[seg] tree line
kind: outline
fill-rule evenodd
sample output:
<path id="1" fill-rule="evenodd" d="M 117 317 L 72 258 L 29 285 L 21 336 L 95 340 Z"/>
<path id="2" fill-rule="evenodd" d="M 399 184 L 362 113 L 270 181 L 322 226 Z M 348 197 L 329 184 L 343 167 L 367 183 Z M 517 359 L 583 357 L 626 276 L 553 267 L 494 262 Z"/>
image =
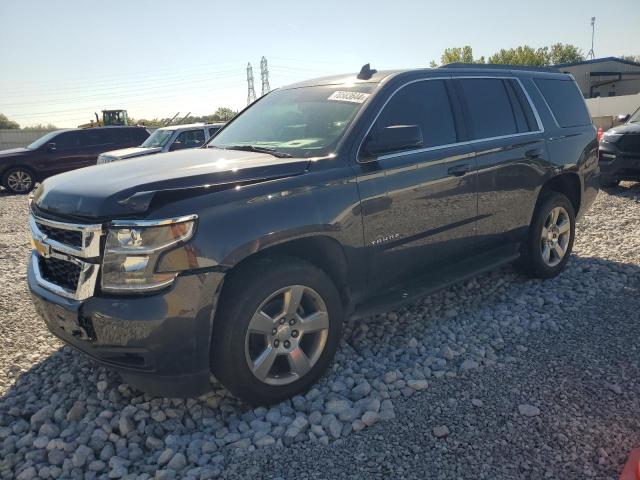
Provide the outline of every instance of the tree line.
<path id="1" fill-rule="evenodd" d="M 581 49 L 574 45 L 557 43 L 552 45 L 539 48 L 534 48 L 528 45 L 519 46 L 514 48 L 500 50 L 487 58 L 483 56 L 474 57 L 472 46 L 454 47 L 445 49 L 440 60 L 440 64 L 434 61 L 429 62 L 432 68 L 453 63 L 486 64 L 500 64 L 544 67 L 564 63 L 584 61 L 585 57 Z"/>

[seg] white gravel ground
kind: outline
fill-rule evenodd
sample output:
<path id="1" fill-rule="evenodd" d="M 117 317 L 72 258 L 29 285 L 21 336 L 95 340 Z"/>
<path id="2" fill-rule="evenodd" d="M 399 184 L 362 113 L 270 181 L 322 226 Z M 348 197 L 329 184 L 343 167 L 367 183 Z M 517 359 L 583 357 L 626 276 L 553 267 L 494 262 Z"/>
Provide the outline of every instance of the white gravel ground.
<path id="1" fill-rule="evenodd" d="M 350 323 L 331 372 L 306 395 L 270 408 L 251 409 L 228 396 L 222 388 L 196 399 L 149 398 L 120 383 L 118 377 L 55 340 L 34 312 L 27 294 L 25 265 L 29 248 L 25 197 L 0 196 L 0 478 L 362 478 L 362 471 L 376 478 L 577 478 L 581 476 L 616 478 L 628 449 L 640 442 L 638 365 L 633 338 L 638 336 L 640 271 L 640 184 L 625 183 L 622 188 L 602 192 L 578 228 L 573 257 L 563 275 L 547 282 L 527 280 L 508 267 L 430 296 L 419 304 L 382 316 Z"/>

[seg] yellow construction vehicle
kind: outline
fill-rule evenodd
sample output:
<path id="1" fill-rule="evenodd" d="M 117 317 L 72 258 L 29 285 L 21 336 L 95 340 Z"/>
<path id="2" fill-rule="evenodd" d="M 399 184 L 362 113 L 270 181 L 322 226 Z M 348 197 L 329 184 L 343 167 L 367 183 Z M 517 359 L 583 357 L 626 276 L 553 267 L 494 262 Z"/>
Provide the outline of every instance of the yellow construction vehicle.
<path id="1" fill-rule="evenodd" d="M 89 128 L 107 126 L 124 126 L 128 125 L 128 115 L 126 110 L 120 109 L 114 110 L 102 110 L 102 118 L 101 120 L 96 112 L 95 114 L 96 120 L 86 124 L 79 125 L 78 128 Z"/>

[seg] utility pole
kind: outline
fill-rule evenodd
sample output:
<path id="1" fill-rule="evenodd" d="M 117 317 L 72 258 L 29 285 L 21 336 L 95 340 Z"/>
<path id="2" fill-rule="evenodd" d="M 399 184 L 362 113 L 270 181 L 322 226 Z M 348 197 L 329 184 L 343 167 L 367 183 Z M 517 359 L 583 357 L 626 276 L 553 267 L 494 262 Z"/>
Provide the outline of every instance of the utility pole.
<path id="1" fill-rule="evenodd" d="M 267 60 L 265 56 L 263 56 L 260 63 L 261 73 L 261 79 L 262 83 L 261 94 L 263 96 L 268 93 L 269 93 L 270 89 L 269 80 L 269 73 L 268 69 Z"/>
<path id="2" fill-rule="evenodd" d="M 587 58 L 589 58 L 593 60 L 595 58 L 594 49 L 594 44 L 595 24 L 596 18 L 595 16 L 591 18 L 592 35 L 591 48 L 587 55 Z"/>
<path id="3" fill-rule="evenodd" d="M 248 63 L 247 68 L 247 79 L 248 87 L 247 106 L 256 100 L 256 95 L 254 85 L 254 79 L 253 74 L 252 67 L 250 63 Z"/>

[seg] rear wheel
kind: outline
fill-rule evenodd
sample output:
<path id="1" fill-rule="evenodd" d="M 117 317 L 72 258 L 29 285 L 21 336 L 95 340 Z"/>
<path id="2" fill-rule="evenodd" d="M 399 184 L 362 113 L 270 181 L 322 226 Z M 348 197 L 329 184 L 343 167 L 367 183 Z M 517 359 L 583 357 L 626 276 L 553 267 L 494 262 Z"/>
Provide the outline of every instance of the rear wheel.
<path id="1" fill-rule="evenodd" d="M 522 265 L 528 275 L 539 278 L 552 278 L 559 274 L 565 267 L 572 249 L 575 233 L 575 214 L 573 206 L 568 198 L 561 193 L 553 192 L 546 195 L 541 201 L 536 209 L 530 226 L 528 239 L 523 252 Z"/>
<path id="2" fill-rule="evenodd" d="M 216 318 L 211 347 L 212 370 L 217 379 L 235 395 L 251 404 L 268 404 L 280 401 L 307 390 L 323 373 L 334 356 L 340 337 L 343 318 L 342 305 L 337 289 L 325 272 L 306 262 L 288 257 L 262 259 L 230 275 Z"/>
<path id="3" fill-rule="evenodd" d="M 31 171 L 23 167 L 15 167 L 9 169 L 5 174 L 3 178 L 3 186 L 10 192 L 16 194 L 25 194 L 30 192 L 34 188 L 35 182 L 35 178 Z"/>

